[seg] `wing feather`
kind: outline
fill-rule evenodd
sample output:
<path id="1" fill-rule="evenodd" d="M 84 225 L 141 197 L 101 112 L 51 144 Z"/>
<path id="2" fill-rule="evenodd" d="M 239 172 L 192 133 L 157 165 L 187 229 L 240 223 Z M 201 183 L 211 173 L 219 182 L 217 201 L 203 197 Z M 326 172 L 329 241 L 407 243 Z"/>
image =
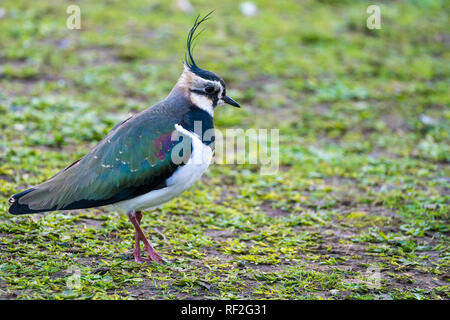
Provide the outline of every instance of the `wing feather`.
<path id="1" fill-rule="evenodd" d="M 177 144 L 190 137 L 179 134 L 174 127 L 175 119 L 156 112 L 143 112 L 120 123 L 110 131 L 111 132 L 85 156 L 67 167 L 45 182 L 33 188 L 12 197 L 11 213 L 23 213 L 70 209 L 87 208 L 110 204 L 132 198 L 158 188 L 164 187 L 166 179 L 172 175 L 179 165 L 172 162 L 171 151 Z M 187 152 L 183 155 L 188 156 Z"/>

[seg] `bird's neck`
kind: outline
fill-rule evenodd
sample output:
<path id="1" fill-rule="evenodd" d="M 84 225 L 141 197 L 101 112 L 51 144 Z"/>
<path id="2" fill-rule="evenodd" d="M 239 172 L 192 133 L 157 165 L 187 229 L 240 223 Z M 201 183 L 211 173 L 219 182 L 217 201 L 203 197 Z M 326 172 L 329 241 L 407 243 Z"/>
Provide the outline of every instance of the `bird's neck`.
<path id="1" fill-rule="evenodd" d="M 204 144 L 209 145 L 214 142 L 214 130 L 213 117 L 209 113 L 194 105 L 191 105 L 189 111 L 185 114 L 183 118 L 182 125 L 187 130 L 197 134 Z"/>
<path id="2" fill-rule="evenodd" d="M 177 84 L 166 99 L 165 105 L 171 109 L 171 111 L 179 114 L 182 126 L 187 130 L 194 133 L 199 136 L 203 143 L 212 147 L 213 149 L 214 135 L 214 127 L 212 115 L 198 106 L 186 95 L 184 89 Z"/>

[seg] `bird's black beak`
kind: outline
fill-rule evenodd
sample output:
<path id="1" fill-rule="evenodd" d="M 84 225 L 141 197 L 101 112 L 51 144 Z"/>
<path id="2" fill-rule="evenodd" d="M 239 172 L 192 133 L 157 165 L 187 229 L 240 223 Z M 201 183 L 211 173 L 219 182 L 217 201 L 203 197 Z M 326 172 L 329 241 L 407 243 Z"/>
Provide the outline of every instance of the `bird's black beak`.
<path id="1" fill-rule="evenodd" d="M 222 98 L 224 102 L 235 107 L 240 108 L 240 105 L 235 101 L 229 97 L 225 95 L 223 98 Z"/>

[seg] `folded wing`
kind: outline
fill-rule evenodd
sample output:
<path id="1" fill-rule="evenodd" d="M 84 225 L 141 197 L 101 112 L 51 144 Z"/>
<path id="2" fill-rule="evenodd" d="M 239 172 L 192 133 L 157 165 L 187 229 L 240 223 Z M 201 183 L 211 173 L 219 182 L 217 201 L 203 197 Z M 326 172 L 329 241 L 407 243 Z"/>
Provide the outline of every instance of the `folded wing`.
<path id="1" fill-rule="evenodd" d="M 148 192 L 165 187 L 165 180 L 172 175 L 179 165 L 183 165 L 190 154 L 191 149 L 179 148 L 175 150 L 182 150 L 178 156 L 185 160 L 173 162 L 172 152 L 178 144 L 191 145 L 186 143 L 189 136 L 183 136 L 176 131 L 174 127 L 176 120 L 161 116 L 157 113 L 143 113 L 130 118 L 119 124 L 95 147 L 85 156 L 72 164 L 42 184 L 15 195 L 10 200 L 10 214 L 20 214 L 59 210 L 86 208 L 102 206 L 133 198 Z"/>

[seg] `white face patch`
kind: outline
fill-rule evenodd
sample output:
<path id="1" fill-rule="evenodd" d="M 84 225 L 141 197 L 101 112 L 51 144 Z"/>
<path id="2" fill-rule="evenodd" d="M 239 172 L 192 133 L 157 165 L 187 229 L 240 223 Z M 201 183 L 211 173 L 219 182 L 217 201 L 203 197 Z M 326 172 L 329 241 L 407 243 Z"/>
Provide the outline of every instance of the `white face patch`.
<path id="1" fill-rule="evenodd" d="M 207 96 L 195 93 L 191 93 L 191 101 L 198 107 L 203 110 L 207 112 L 213 117 L 214 113 L 213 101 Z"/>
<path id="2" fill-rule="evenodd" d="M 186 69 L 185 68 L 185 73 L 188 73 L 190 81 L 189 91 L 190 99 L 196 106 L 205 111 L 212 116 L 214 115 L 214 102 L 212 98 L 208 95 L 193 91 L 194 90 L 203 91 L 206 87 L 211 86 L 218 89 L 217 94 L 219 98 L 217 102 L 216 101 L 216 106 L 221 105 L 225 102 L 219 97 L 221 97 L 224 89 L 222 85 L 219 81 L 211 80 L 207 80 L 202 78 Z"/>

